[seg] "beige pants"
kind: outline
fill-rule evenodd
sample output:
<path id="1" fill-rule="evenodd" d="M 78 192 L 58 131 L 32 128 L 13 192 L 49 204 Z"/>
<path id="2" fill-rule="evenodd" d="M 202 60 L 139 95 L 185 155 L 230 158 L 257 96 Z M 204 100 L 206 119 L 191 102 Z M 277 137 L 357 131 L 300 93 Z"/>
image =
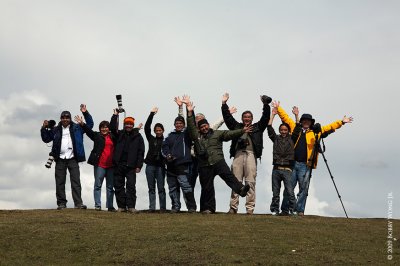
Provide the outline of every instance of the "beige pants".
<path id="1" fill-rule="evenodd" d="M 247 194 L 246 199 L 246 212 L 253 212 L 255 207 L 255 188 L 256 178 L 257 172 L 256 159 L 253 152 L 249 151 L 238 151 L 235 156 L 232 165 L 232 171 L 233 173 L 239 181 L 239 182 L 243 183 L 243 179 L 245 182 L 245 184 L 249 184 L 250 188 Z M 230 208 L 236 210 L 238 209 L 239 201 L 239 195 L 232 191 L 231 195 L 230 204 Z"/>

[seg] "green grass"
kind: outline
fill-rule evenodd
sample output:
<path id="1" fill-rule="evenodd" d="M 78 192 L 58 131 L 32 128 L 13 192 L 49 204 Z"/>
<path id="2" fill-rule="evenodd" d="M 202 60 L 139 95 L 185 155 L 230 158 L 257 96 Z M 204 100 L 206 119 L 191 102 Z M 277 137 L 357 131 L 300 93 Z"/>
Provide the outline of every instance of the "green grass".
<path id="1" fill-rule="evenodd" d="M 208 215 L 183 213 L 179 214 L 140 213 L 136 214 L 100 212 L 92 210 L 81 210 L 67 209 L 63 210 L 0 211 L 0 265 L 108 265 L 112 264 L 131 265 L 162 265 L 179 264 L 190 265 L 217 264 L 243 264 L 247 265 L 286 264 L 308 265 L 313 264 L 367 264 L 374 265 L 400 262 L 400 250 L 399 241 L 394 241 L 392 262 L 387 261 L 387 219 L 356 219 L 330 218 L 314 216 L 294 217 L 275 217 L 268 215 L 234 215 L 220 214 Z M 400 220 L 392 220 L 394 236 L 399 238 Z"/>

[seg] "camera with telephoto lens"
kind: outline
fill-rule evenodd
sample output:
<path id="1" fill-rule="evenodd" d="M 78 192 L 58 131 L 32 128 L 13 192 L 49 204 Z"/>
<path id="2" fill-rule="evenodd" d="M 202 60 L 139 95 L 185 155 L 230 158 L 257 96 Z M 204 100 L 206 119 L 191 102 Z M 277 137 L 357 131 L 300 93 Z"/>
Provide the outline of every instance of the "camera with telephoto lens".
<path id="1" fill-rule="evenodd" d="M 44 128 L 50 129 L 50 130 L 54 128 L 56 125 L 56 124 L 55 120 L 48 120 L 48 125 Z"/>
<path id="2" fill-rule="evenodd" d="M 50 169 L 52 164 L 54 160 L 54 158 L 52 152 L 50 152 L 49 155 L 49 157 L 45 165 L 46 168 Z"/>
<path id="3" fill-rule="evenodd" d="M 246 135 L 242 135 L 238 140 L 237 143 L 237 149 L 242 150 L 242 149 L 246 149 L 246 148 L 249 144 L 249 143 L 248 139 Z"/>
<path id="4" fill-rule="evenodd" d="M 118 108 L 115 110 L 119 113 L 124 113 L 125 111 L 122 105 L 122 95 L 116 95 L 117 102 L 118 104 Z"/>

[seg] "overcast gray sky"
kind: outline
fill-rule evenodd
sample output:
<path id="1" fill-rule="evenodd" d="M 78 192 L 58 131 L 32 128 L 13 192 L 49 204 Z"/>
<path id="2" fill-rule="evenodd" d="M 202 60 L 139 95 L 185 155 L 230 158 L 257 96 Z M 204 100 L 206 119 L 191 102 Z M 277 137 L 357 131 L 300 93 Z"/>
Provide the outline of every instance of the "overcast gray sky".
<path id="1" fill-rule="evenodd" d="M 396 116 L 400 65 L 400 1 L 143 1 L 12 1 L 0 0 L 0 170 L 0 209 L 36 209 L 56 207 L 54 169 L 49 170 L 44 167 L 50 148 L 41 142 L 39 130 L 44 119 L 58 119 L 62 110 L 70 110 L 73 115 L 78 114 L 80 103 L 86 103 L 95 120 L 95 129 L 101 120 L 109 119 L 116 105 L 115 94 L 122 94 L 126 111 L 140 122 L 144 122 L 153 105 L 160 108 L 154 122 L 162 122 L 170 132 L 177 111 L 173 96 L 190 94 L 198 110 L 205 114 L 210 121 L 220 118 L 221 95 L 226 91 L 232 96 L 227 104 L 237 106 L 239 113 L 235 116 L 239 121 L 241 112 L 249 108 L 259 118 L 262 108 L 259 95 L 266 94 L 277 100 L 289 111 L 293 105 L 300 106 L 300 112 L 310 113 L 323 125 L 348 115 L 354 116 L 354 123 L 344 126 L 326 140 L 326 156 L 349 216 L 354 217 L 386 217 L 388 210 L 388 193 L 393 192 L 394 217 L 400 218 L 400 182 L 395 170 L 400 158 L 398 135 L 400 127 Z M 326 167 L 320 157 L 318 169 L 314 171 L 306 213 L 333 216 L 345 216 Z M 272 146 L 265 133 L 263 158 L 258 166 L 256 213 L 268 213 L 271 199 L 271 178 Z M 85 203 L 93 209 L 93 168 L 85 163 L 81 163 L 82 194 Z M 217 211 L 228 211 L 230 189 L 217 177 Z M 147 185 L 144 170 L 137 177 L 138 209 L 148 209 Z M 85 138 L 87 156 L 92 148 L 91 141 Z M 70 208 L 72 200 L 68 181 L 67 192 Z M 200 196 L 198 183 L 196 198 Z M 245 211 L 241 200 L 240 211 Z"/>

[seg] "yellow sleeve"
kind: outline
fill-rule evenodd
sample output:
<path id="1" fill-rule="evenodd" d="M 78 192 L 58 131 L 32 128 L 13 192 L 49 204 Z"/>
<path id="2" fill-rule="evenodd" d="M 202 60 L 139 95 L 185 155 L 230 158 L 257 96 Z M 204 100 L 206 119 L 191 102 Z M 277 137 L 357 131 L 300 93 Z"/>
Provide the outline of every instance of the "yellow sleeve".
<path id="1" fill-rule="evenodd" d="M 340 128 L 343 124 L 344 123 L 340 120 L 338 120 L 332 123 L 321 127 L 321 133 L 325 133 L 324 132 L 333 130 L 333 131 Z"/>
<path id="2" fill-rule="evenodd" d="M 289 116 L 283 108 L 279 106 L 278 109 L 278 114 L 282 122 L 286 123 L 290 126 L 290 130 L 292 133 L 294 129 L 296 125 L 296 124 L 292 118 L 290 117 Z"/>

